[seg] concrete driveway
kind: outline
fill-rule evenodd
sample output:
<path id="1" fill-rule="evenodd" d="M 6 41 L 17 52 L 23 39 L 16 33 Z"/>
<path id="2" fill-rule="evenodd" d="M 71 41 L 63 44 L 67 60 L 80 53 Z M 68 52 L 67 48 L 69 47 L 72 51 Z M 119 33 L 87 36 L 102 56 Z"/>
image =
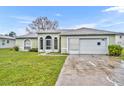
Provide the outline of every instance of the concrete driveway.
<path id="1" fill-rule="evenodd" d="M 124 85 L 124 62 L 118 59 L 118 58 L 106 56 L 107 55 L 69 55 L 65 62 L 65 63 L 62 69 L 58 79 L 56 83 L 56 85 L 61 86 L 117 86 Z"/>

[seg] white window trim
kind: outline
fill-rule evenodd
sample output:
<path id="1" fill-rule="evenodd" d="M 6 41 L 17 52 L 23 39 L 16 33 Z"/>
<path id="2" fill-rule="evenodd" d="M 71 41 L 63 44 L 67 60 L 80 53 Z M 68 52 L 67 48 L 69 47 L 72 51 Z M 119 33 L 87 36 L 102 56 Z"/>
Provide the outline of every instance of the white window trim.
<path id="1" fill-rule="evenodd" d="M 32 43 L 30 39 L 24 39 L 23 44 L 23 50 L 26 51 L 24 48 L 25 47 L 24 44 L 25 40 L 29 40 L 31 44 L 30 43 L 31 50 L 32 48 Z"/>
<path id="2" fill-rule="evenodd" d="M 46 44 L 45 49 L 46 50 L 52 50 L 52 39 L 45 39 L 45 41 L 50 40 L 50 45 L 48 46 L 46 43 L 48 42 L 45 42 L 45 46 Z M 48 48 L 46 47 L 50 47 L 50 49 L 46 49 Z"/>
<path id="3" fill-rule="evenodd" d="M 45 42 L 44 51 L 45 52 L 52 52 L 53 50 L 53 37 L 50 35 L 46 35 L 44 40 L 45 40 L 44 44 Z M 51 40 L 51 49 L 46 49 L 47 45 L 46 47 L 46 40 Z M 50 36 L 52 38 L 50 39 L 46 39 L 47 36 Z"/>
<path id="4" fill-rule="evenodd" d="M 58 39 L 59 41 L 58 37 L 55 37 L 54 38 L 53 42 L 54 40 L 54 45 L 53 43 L 54 47 L 54 48 L 52 49 L 57 50 L 59 49 L 58 43 L 59 43 Z M 57 39 L 57 49 L 55 49 L 55 38 Z"/>
<path id="5" fill-rule="evenodd" d="M 44 48 L 44 38 L 43 37 L 40 37 L 39 40 L 39 49 L 41 50 L 45 49 Z M 44 49 L 41 49 L 41 38 L 42 38 L 43 42 L 42 40 L 43 46 L 42 44 L 43 48 Z"/>

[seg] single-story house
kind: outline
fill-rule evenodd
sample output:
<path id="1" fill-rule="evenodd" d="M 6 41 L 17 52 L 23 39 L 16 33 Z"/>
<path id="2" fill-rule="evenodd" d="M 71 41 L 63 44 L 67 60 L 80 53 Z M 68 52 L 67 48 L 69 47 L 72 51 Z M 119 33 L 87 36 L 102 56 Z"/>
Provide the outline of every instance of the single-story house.
<path id="1" fill-rule="evenodd" d="M 13 48 L 15 45 L 15 38 L 13 37 L 2 35 L 0 35 L 0 48 Z"/>
<path id="2" fill-rule="evenodd" d="M 16 39 L 16 44 L 19 48 L 22 51 L 26 51 L 32 48 L 38 48 L 38 52 L 58 52 L 72 54 L 107 54 L 108 52 L 108 45 L 114 44 L 118 44 L 124 47 L 124 33 L 121 33 L 109 31 L 95 29 L 89 28 L 80 28 L 78 29 L 60 29 L 52 31 L 39 31 L 36 33 L 30 33 L 25 35 L 19 36 Z"/>

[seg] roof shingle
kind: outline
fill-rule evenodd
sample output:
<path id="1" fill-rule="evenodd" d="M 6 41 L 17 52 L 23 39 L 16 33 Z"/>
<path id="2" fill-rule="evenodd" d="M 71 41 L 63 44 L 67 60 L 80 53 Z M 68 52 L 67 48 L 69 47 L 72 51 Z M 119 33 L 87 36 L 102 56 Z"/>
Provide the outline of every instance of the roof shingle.
<path id="1" fill-rule="evenodd" d="M 3 35 L 0 34 L 0 39 L 10 39 L 14 40 L 16 38 L 12 37 Z"/>
<path id="2" fill-rule="evenodd" d="M 36 33 L 35 31 L 35 33 L 31 33 L 24 35 L 22 35 L 15 38 L 37 38 L 37 34 L 38 35 L 37 33 L 41 33 L 41 34 L 48 33 L 58 33 L 56 34 L 60 33 L 60 35 L 110 35 L 123 34 L 124 36 L 124 33 L 115 32 L 111 31 L 102 30 L 90 28 L 88 28 L 82 27 L 84 28 L 74 29 L 60 29 L 53 31 L 40 31 Z"/>

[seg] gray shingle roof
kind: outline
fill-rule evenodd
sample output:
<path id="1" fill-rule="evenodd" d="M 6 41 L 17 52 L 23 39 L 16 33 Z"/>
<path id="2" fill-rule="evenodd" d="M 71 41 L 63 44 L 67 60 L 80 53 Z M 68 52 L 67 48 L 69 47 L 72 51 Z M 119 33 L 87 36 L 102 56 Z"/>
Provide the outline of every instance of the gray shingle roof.
<path id="1" fill-rule="evenodd" d="M 15 40 L 15 38 L 13 37 L 2 35 L 0 33 L 0 39 L 8 39 Z"/>
<path id="2" fill-rule="evenodd" d="M 23 35 L 15 37 L 18 38 L 37 38 L 37 33 L 30 33 Z"/>
<path id="3" fill-rule="evenodd" d="M 89 28 L 79 28 L 81 29 L 76 29 L 64 31 L 64 29 L 61 33 L 61 35 L 107 35 L 118 34 L 120 33 L 109 31 L 101 30 Z"/>
<path id="4" fill-rule="evenodd" d="M 58 30 L 53 30 L 51 31 L 39 31 L 36 33 L 41 33 L 42 34 L 46 33 L 50 33 L 53 34 L 51 33 L 58 34 L 62 32 Z"/>
<path id="5" fill-rule="evenodd" d="M 31 33 L 24 35 L 22 35 L 15 38 L 37 38 L 37 34 L 38 35 L 37 33 L 41 33 L 41 34 L 48 33 L 52 33 L 50 34 L 54 33 L 58 33 L 56 34 L 60 33 L 60 35 L 109 35 L 122 34 L 124 35 L 124 33 L 115 32 L 103 30 L 95 29 L 91 28 L 87 28 L 83 27 L 84 28 L 74 29 L 60 29 L 52 31 L 40 31 L 36 33 L 35 31 L 35 33 Z"/>

